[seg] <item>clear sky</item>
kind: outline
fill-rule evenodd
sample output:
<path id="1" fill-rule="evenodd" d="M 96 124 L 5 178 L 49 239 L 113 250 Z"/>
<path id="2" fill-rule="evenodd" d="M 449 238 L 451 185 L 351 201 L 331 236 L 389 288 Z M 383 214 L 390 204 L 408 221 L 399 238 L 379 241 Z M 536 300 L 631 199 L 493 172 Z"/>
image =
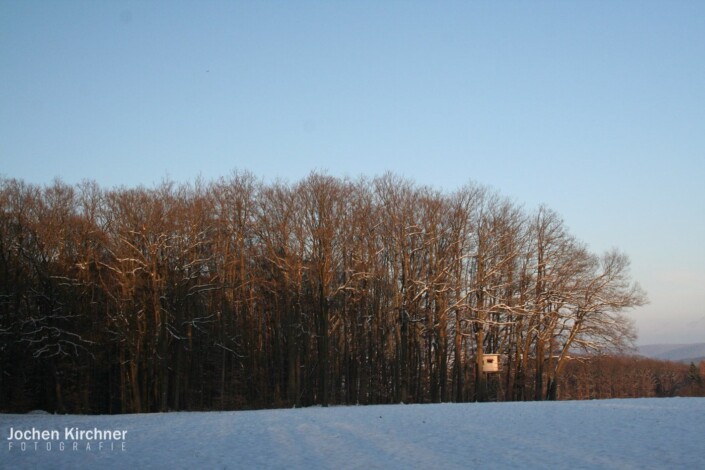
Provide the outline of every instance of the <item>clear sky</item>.
<path id="1" fill-rule="evenodd" d="M 167 177 L 177 181 L 193 181 L 199 174 L 208 181 L 242 168 L 270 181 L 278 177 L 294 181 L 317 169 L 338 176 L 379 175 L 388 170 L 449 192 L 472 180 L 485 184 L 531 209 L 543 203 L 561 214 L 573 233 L 597 253 L 616 246 L 631 255 L 633 276 L 648 292 L 652 303 L 633 312 L 642 342 L 705 342 L 705 1 L 511 2 L 314 1 L 310 2 L 0 1 L 0 6 L 0 174 L 42 184 L 60 176 L 68 184 L 91 178 L 106 187 L 152 185 Z"/>

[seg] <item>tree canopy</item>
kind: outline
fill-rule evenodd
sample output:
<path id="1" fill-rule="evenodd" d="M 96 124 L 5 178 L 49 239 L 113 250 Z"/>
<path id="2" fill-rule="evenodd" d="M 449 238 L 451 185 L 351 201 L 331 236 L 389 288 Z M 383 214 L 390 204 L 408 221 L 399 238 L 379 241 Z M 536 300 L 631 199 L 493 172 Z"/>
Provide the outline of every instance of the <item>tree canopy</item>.
<path id="1" fill-rule="evenodd" d="M 560 216 L 545 206 L 531 212 L 481 185 L 469 184 L 452 192 L 443 192 L 388 174 L 372 179 L 348 180 L 313 172 L 302 181 L 264 183 L 245 171 L 216 181 L 179 184 L 167 181 L 153 188 L 102 188 L 92 182 L 38 186 L 12 179 L 0 179 L 0 400 L 8 410 L 35 408 L 80 412 L 125 412 L 371 403 L 547 399 L 557 398 L 557 380 L 572 357 L 589 352 L 613 352 L 631 347 L 635 335 L 632 323 L 623 313 L 646 302 L 646 295 L 630 278 L 628 256 L 616 250 L 594 255 L 570 233 Z M 484 354 L 500 354 L 503 372 L 489 376 L 481 370 Z"/>

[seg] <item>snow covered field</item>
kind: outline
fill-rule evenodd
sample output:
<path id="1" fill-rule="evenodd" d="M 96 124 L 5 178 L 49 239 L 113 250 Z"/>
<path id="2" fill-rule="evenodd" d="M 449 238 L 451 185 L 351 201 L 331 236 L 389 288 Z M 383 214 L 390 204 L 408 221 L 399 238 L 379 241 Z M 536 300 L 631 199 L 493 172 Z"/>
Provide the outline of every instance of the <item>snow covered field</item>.
<path id="1" fill-rule="evenodd" d="M 670 399 L 638 399 L 597 401 L 370 406 L 227 412 L 150 414 L 111 416 L 0 415 L 1 452 L 0 468 L 247 468 L 565 468 L 635 468 L 692 469 L 705 468 L 705 398 L 674 398 Z"/>

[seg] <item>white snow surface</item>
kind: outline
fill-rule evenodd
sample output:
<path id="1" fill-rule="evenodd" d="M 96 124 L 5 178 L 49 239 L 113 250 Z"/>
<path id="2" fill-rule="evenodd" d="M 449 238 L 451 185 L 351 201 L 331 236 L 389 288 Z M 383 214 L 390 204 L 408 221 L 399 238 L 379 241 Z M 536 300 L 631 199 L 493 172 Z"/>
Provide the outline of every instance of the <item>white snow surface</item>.
<path id="1" fill-rule="evenodd" d="M 705 469 L 705 398 L 673 398 L 588 401 L 363 406 L 224 412 L 189 412 L 104 416 L 0 414 L 0 468 L 124 468 L 143 469 L 244 468 L 357 468 L 361 469 L 432 468 L 464 468 L 677 469 Z M 65 438 L 65 428 L 127 431 L 124 441 L 114 441 L 114 451 L 106 440 L 101 450 L 96 440 Z M 58 440 L 8 440 L 11 428 L 15 432 L 54 430 L 60 435 Z"/>

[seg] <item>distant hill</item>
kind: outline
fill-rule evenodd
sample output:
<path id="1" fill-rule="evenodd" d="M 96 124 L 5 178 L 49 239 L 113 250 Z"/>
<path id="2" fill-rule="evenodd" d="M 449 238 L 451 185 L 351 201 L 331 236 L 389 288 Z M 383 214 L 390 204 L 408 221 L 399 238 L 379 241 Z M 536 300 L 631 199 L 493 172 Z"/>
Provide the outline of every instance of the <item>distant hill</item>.
<path id="1" fill-rule="evenodd" d="M 700 360 L 705 360 L 705 343 L 694 343 L 692 344 L 658 344 L 639 346 L 638 351 L 640 355 L 647 357 L 664 360 L 689 363 L 693 362 L 697 364 Z"/>

